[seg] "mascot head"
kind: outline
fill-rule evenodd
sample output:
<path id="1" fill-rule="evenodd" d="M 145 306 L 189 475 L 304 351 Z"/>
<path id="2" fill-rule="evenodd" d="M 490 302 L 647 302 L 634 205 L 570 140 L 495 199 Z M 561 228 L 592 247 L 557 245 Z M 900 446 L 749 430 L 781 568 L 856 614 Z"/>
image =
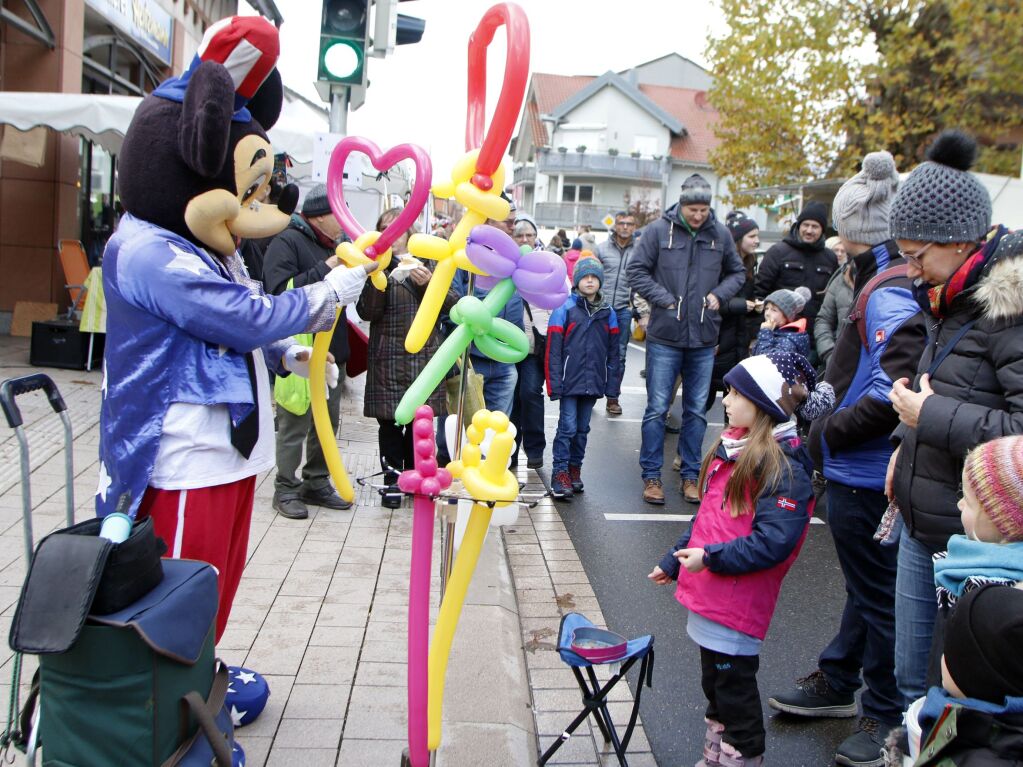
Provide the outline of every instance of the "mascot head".
<path id="1" fill-rule="evenodd" d="M 273 171 L 273 151 L 266 134 L 280 116 L 284 90 L 276 66 L 279 49 L 278 31 L 262 17 L 231 17 L 210 26 L 190 67 L 180 76 L 167 80 L 140 103 L 125 137 L 119 159 L 118 182 L 123 207 L 134 216 L 174 232 L 223 256 L 235 251 L 237 239 L 267 237 L 284 230 L 297 203 L 298 191 L 293 184 L 285 188 L 277 207 L 263 202 Z"/>

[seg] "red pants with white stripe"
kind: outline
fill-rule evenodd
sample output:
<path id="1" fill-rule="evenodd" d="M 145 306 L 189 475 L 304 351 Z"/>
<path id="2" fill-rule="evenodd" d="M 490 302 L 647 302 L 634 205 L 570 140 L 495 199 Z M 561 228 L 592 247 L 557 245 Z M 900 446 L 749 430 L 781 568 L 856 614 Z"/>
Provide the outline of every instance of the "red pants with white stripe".
<path id="1" fill-rule="evenodd" d="M 186 490 L 164 490 L 148 487 L 136 518 L 152 517 L 156 535 L 163 539 L 168 548 L 167 557 L 205 561 L 217 569 L 219 597 L 216 628 L 216 641 L 221 640 L 245 564 L 256 477 L 252 476 L 229 484 Z"/>

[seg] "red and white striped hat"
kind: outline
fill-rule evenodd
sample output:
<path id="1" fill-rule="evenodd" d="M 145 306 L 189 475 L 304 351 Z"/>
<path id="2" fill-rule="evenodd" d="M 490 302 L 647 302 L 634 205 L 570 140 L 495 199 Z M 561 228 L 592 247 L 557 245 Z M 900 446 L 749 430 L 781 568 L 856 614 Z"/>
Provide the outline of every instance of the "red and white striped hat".
<path id="1" fill-rule="evenodd" d="M 221 20 L 208 28 L 198 49 L 197 56 L 203 61 L 212 61 L 222 64 L 228 71 L 234 83 L 236 93 L 246 99 L 252 98 L 275 66 L 279 55 L 279 34 L 277 28 L 266 19 L 258 16 L 235 16 Z"/>

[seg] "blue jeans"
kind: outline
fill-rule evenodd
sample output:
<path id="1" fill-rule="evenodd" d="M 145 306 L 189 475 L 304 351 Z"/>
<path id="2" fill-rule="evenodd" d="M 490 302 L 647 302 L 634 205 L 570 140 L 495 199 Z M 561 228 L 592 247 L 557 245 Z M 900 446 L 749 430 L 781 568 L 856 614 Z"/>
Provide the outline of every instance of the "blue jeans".
<path id="1" fill-rule="evenodd" d="M 582 396 L 561 397 L 559 421 L 553 445 L 553 474 L 567 470 L 570 465 L 582 467 L 593 408 L 597 398 Z"/>
<path id="2" fill-rule="evenodd" d="M 892 726 L 900 724 L 903 706 L 894 675 L 896 548 L 881 546 L 872 538 L 887 506 L 887 500 L 882 492 L 851 487 L 831 480 L 827 486 L 828 525 L 833 536 L 839 561 L 845 581 L 846 600 L 838 633 L 820 655 L 819 666 L 836 692 L 852 695 L 859 689 L 861 668 L 866 686 L 861 698 L 864 715 Z"/>
<path id="3" fill-rule="evenodd" d="M 521 431 L 521 443 L 524 447 L 527 458 L 538 459 L 542 461 L 546 445 L 544 416 L 545 410 L 544 386 L 545 382 L 544 361 L 541 355 L 533 354 L 526 357 L 517 365 L 519 378 L 518 382 Z"/>
<path id="4" fill-rule="evenodd" d="M 936 601 L 932 550 L 909 535 L 904 529 L 899 544 L 895 602 L 896 631 L 895 642 L 895 672 L 897 683 L 905 705 L 926 694 L 928 662 L 937 607 Z"/>
<path id="5" fill-rule="evenodd" d="M 699 475 L 703 439 L 707 424 L 704 408 L 710 387 L 714 356 L 714 347 L 680 349 L 647 340 L 646 375 L 647 406 L 643 416 L 640 461 L 643 479 L 660 478 L 664 448 L 665 418 L 671 404 L 671 396 L 677 376 L 682 375 L 683 407 L 682 427 L 679 439 L 679 452 L 682 458 L 681 478 L 696 480 Z"/>
<path id="6" fill-rule="evenodd" d="M 515 364 L 509 363 L 500 363 L 485 357 L 472 356 L 472 365 L 475 371 L 484 377 L 484 398 L 487 409 L 491 411 L 500 411 L 510 416 L 514 400 L 515 387 L 518 375 Z"/>
<path id="7" fill-rule="evenodd" d="M 619 349 L 623 375 L 627 356 L 628 343 L 631 339 L 631 324 L 632 314 L 630 308 L 627 307 L 623 308 L 615 309 L 619 330 Z"/>

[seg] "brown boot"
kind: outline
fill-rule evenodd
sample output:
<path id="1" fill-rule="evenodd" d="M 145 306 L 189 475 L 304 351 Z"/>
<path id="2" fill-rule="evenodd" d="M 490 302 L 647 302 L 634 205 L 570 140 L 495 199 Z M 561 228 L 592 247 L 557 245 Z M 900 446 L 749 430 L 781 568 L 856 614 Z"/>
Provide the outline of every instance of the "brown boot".
<path id="1" fill-rule="evenodd" d="M 606 404 L 606 412 L 610 415 L 619 416 L 617 415 L 622 415 L 622 409 L 617 398 L 608 398 Z"/>
<path id="2" fill-rule="evenodd" d="M 685 501 L 691 503 L 699 503 L 700 501 L 698 485 L 696 480 L 688 479 L 683 479 L 681 485 L 680 490 L 683 495 Z"/>
<path id="3" fill-rule="evenodd" d="M 665 499 L 662 482 L 659 478 L 650 478 L 643 480 L 645 484 L 643 494 L 643 500 L 648 503 L 658 505 L 664 505 Z"/>

